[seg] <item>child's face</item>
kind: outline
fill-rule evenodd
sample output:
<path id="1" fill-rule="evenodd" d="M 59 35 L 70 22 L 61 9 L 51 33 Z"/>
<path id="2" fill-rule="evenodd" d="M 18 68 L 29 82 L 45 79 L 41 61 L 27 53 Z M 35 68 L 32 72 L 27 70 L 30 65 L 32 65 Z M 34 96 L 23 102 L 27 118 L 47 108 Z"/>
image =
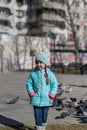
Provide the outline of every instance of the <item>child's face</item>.
<path id="1" fill-rule="evenodd" d="M 45 69 L 45 64 L 44 63 L 40 61 L 36 61 L 35 63 L 37 68 L 40 70 L 43 69 Z"/>

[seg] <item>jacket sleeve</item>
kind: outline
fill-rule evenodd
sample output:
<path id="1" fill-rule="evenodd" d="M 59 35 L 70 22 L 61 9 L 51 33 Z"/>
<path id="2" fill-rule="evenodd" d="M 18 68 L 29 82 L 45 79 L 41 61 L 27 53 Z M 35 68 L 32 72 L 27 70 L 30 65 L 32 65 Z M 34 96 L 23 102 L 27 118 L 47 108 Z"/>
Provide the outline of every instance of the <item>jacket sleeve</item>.
<path id="1" fill-rule="evenodd" d="M 26 88 L 27 92 L 30 97 L 34 96 L 35 93 L 33 89 L 33 79 L 32 74 L 30 74 L 26 82 Z"/>
<path id="2" fill-rule="evenodd" d="M 54 99 L 57 92 L 58 87 L 58 83 L 56 78 L 54 74 L 52 74 L 51 77 L 50 84 L 50 88 L 49 97 L 52 99 Z"/>

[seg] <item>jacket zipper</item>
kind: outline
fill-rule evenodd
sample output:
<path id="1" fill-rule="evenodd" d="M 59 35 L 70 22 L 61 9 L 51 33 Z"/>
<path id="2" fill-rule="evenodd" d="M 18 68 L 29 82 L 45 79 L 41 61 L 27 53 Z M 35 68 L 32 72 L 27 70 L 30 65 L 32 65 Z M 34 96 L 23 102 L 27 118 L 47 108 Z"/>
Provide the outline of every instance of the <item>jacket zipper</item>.
<path id="1" fill-rule="evenodd" d="M 40 80 L 40 102 L 39 106 L 40 106 L 42 98 L 42 70 L 41 72 L 40 75 L 41 73 Z"/>

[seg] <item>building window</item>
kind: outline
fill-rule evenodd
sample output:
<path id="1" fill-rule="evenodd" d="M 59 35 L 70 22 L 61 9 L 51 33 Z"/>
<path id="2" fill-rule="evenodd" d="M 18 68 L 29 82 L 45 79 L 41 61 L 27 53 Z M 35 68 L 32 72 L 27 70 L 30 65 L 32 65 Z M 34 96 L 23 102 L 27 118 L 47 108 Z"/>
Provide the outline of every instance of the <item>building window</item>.
<path id="1" fill-rule="evenodd" d="M 26 24 L 23 22 L 19 22 L 16 24 L 16 28 L 19 30 L 23 29 L 24 27 L 25 29 Z"/>
<path id="2" fill-rule="evenodd" d="M 18 6 L 21 6 L 28 3 L 26 2 L 29 0 L 16 0 L 16 2 Z"/>
<path id="3" fill-rule="evenodd" d="M 57 15 L 58 15 L 64 18 L 66 16 L 65 11 L 64 11 L 60 9 L 57 11 Z"/>
<path id="4" fill-rule="evenodd" d="M 63 7 L 65 3 L 65 0 L 58 0 L 58 3 L 62 5 Z"/>
<path id="5" fill-rule="evenodd" d="M 84 8 L 87 8 L 87 2 L 84 2 Z"/>
<path id="6" fill-rule="evenodd" d="M 10 0 L 0 0 L 0 2 L 5 3 L 10 3 L 12 1 Z"/>
<path id="7" fill-rule="evenodd" d="M 18 6 L 22 6 L 23 4 L 23 0 L 16 0 Z"/>
<path id="8" fill-rule="evenodd" d="M 74 25 L 74 30 L 77 31 L 81 28 L 80 27 L 79 25 Z"/>
<path id="9" fill-rule="evenodd" d="M 0 20 L 0 25 L 2 26 L 11 27 L 10 21 L 4 20 Z"/>
<path id="10" fill-rule="evenodd" d="M 0 15 L 7 16 L 11 15 L 10 9 L 6 8 L 2 8 L 1 6 L 0 11 Z"/>
<path id="11" fill-rule="evenodd" d="M 25 14 L 25 12 L 21 10 L 16 10 L 16 16 L 20 18 L 24 16 Z"/>
<path id="12" fill-rule="evenodd" d="M 79 7 L 79 1 L 73 1 L 73 5 L 75 8 Z"/>
<path id="13" fill-rule="evenodd" d="M 10 3 L 12 1 L 10 0 L 4 0 L 8 3 Z"/>
<path id="14" fill-rule="evenodd" d="M 84 43 L 86 44 L 87 47 L 87 37 L 85 37 L 84 39 Z"/>
<path id="15" fill-rule="evenodd" d="M 79 13 L 73 13 L 72 16 L 73 14 L 73 19 L 79 19 Z"/>
<path id="16" fill-rule="evenodd" d="M 84 19 L 87 20 L 87 14 L 84 14 Z"/>
<path id="17" fill-rule="evenodd" d="M 84 26 L 84 31 L 87 31 L 87 25 Z"/>

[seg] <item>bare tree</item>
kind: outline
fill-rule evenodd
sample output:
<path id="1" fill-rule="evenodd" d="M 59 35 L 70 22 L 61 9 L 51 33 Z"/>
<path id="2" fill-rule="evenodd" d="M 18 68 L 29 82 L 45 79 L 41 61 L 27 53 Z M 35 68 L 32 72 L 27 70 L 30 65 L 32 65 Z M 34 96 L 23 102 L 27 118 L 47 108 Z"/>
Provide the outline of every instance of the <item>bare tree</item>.
<path id="1" fill-rule="evenodd" d="M 72 40 L 74 41 L 75 45 L 75 63 L 79 63 L 79 46 L 78 35 L 79 31 L 77 30 L 75 26 L 77 22 L 78 24 L 79 20 L 80 19 L 74 19 L 73 16 L 72 8 L 74 7 L 72 7 L 76 1 L 77 0 L 65 0 L 65 2 L 67 9 L 66 14 L 67 12 L 67 14 L 64 19 L 65 19 L 65 20 L 67 24 L 67 29 L 70 33 L 72 36 Z M 79 27 L 83 26 L 85 24 L 83 20 L 79 25 Z M 84 5 L 86 1 L 87 4 L 87 1 L 85 0 L 81 0 L 77 2 L 83 2 Z M 77 70 L 77 65 L 76 68 Z"/>
<path id="2" fill-rule="evenodd" d="M 3 73 L 3 46 L 0 45 L 0 59 L 1 65 L 0 66 L 2 67 L 0 68 Z"/>
<path id="3" fill-rule="evenodd" d="M 16 36 L 18 35 L 14 36 L 13 43 L 14 41 L 16 51 L 17 61 L 18 70 L 21 70 L 20 62 L 19 57 L 19 53 L 18 40 L 18 36 Z"/>
<path id="4" fill-rule="evenodd" d="M 75 62 L 78 63 L 79 61 L 79 48 L 77 38 L 77 33 L 75 29 L 74 22 L 74 20 L 72 16 L 71 8 L 73 4 L 73 2 L 76 0 L 72 0 L 71 4 L 70 1 L 71 0 L 66 0 L 66 4 L 67 8 L 68 18 L 66 17 L 65 19 L 68 24 L 69 28 L 68 28 L 70 32 L 70 30 L 71 28 L 72 38 L 75 44 Z"/>

